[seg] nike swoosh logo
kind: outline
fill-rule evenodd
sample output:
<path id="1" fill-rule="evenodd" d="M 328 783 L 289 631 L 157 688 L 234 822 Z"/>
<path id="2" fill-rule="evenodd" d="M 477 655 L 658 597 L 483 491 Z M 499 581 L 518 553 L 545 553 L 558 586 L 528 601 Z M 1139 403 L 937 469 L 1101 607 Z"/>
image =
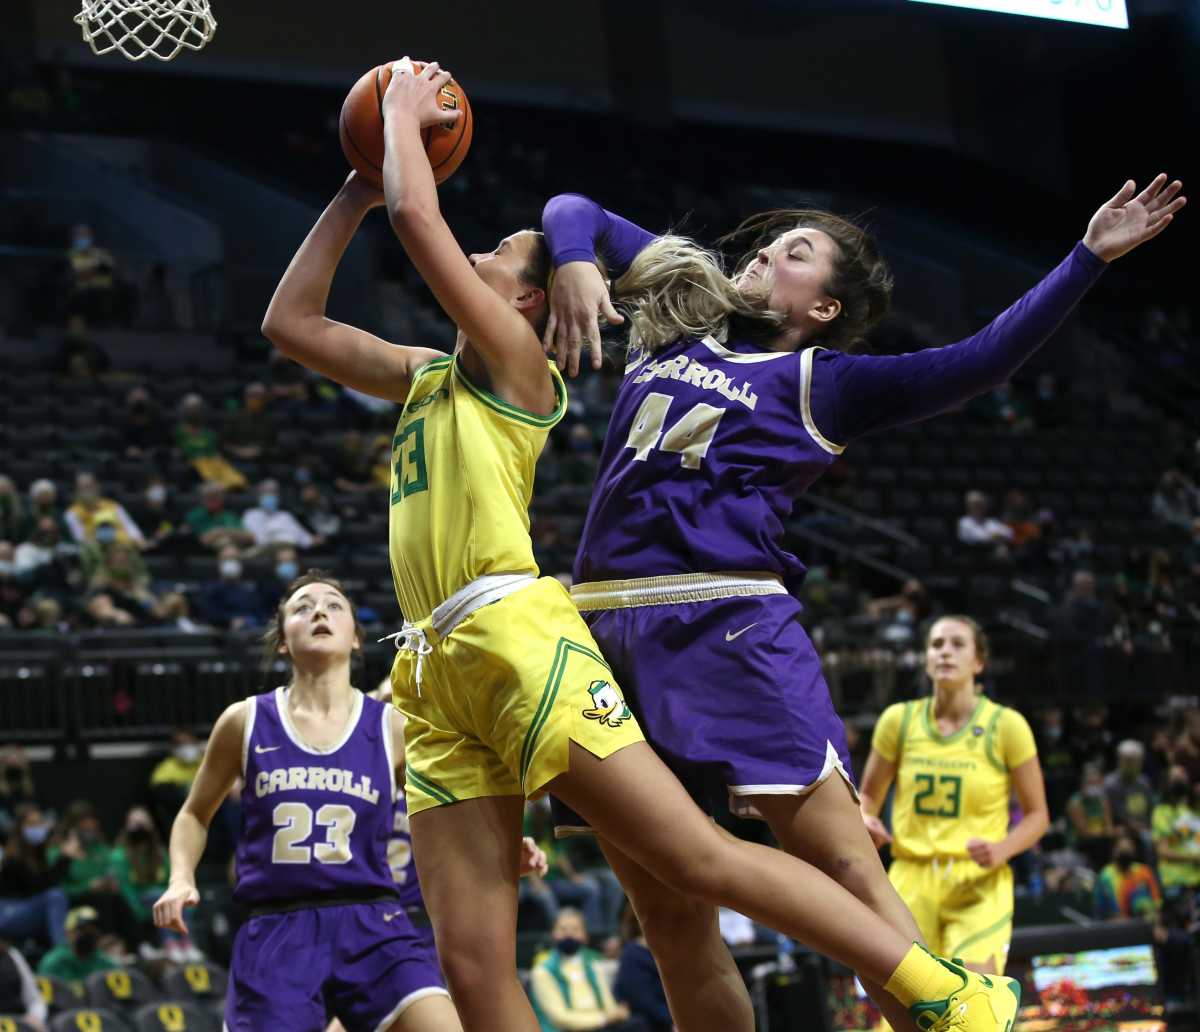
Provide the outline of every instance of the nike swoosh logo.
<path id="1" fill-rule="evenodd" d="M 255 749 L 256 754 L 262 754 L 271 752 L 282 748 L 282 746 L 268 747 L 256 746 Z"/>
<path id="2" fill-rule="evenodd" d="M 390 922 L 395 918 L 400 916 L 404 913 L 401 911 L 383 915 L 383 920 L 386 922 Z"/>
<path id="3" fill-rule="evenodd" d="M 726 632 L 725 637 L 726 642 L 731 642 L 735 640 L 753 627 L 757 625 L 757 622 L 754 622 L 741 629 L 736 632 Z"/>

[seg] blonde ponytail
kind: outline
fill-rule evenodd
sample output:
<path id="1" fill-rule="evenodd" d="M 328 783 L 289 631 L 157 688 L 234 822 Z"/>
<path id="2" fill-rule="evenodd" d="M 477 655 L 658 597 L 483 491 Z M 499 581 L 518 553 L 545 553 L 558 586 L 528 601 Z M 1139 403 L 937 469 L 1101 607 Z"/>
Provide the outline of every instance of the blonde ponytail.
<path id="1" fill-rule="evenodd" d="M 615 284 L 615 294 L 630 323 L 629 345 L 651 353 L 680 338 L 710 335 L 722 343 L 728 339 L 730 319 L 735 316 L 757 325 L 768 334 L 778 332 L 782 324 L 782 317 L 766 311 L 764 306 L 744 297 L 726 275 L 717 255 L 684 237 L 668 235 L 658 238 L 644 248 Z"/>

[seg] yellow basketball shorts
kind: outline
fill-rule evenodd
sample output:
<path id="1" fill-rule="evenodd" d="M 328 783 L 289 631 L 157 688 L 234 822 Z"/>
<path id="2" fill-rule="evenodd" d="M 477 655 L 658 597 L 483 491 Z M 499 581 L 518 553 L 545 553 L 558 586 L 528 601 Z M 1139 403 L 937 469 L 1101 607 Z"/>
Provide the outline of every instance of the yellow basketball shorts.
<path id="1" fill-rule="evenodd" d="M 392 670 L 393 702 L 405 714 L 406 792 L 409 814 L 468 799 L 505 795 L 532 796 L 569 767 L 569 742 L 574 741 L 600 759 L 644 738 L 591 634 L 565 588 L 554 578 L 543 578 L 471 614 L 424 657 L 419 690 L 416 681 L 417 659 L 411 652 L 399 652 Z"/>
<path id="2" fill-rule="evenodd" d="M 930 950 L 941 956 L 979 964 L 994 962 L 998 973 L 1004 971 L 1012 936 L 1013 894 L 1012 872 L 1007 864 L 993 869 L 982 868 L 969 858 L 941 858 L 922 860 L 896 858 L 889 869 L 889 878 L 911 911 Z"/>

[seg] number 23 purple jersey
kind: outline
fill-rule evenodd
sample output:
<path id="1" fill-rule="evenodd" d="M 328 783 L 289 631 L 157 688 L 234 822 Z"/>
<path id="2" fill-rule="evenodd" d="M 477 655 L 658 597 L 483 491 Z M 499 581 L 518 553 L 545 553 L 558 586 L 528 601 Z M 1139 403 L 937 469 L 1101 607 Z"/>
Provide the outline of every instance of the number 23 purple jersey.
<path id="1" fill-rule="evenodd" d="M 783 525 L 797 499 L 835 460 L 842 449 L 821 437 L 808 412 L 814 347 L 801 352 L 738 351 L 709 338 L 679 340 L 650 355 L 633 351 L 613 408 L 573 574 L 577 582 L 705 572 L 766 571 L 797 587 L 805 572 L 800 560 L 782 547 Z"/>

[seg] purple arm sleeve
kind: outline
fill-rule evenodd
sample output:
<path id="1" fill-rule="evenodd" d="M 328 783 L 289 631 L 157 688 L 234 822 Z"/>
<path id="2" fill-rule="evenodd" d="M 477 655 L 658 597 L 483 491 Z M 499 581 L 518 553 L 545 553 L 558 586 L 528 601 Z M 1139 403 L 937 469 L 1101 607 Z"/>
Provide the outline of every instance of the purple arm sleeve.
<path id="1" fill-rule="evenodd" d="M 579 194 L 560 194 L 548 201 L 543 210 L 542 226 L 555 268 L 572 261 L 594 261 L 597 253 L 603 257 L 613 279 L 625 272 L 638 253 L 657 236 L 602 208 L 593 201 Z"/>
<path id="2" fill-rule="evenodd" d="M 818 352 L 814 363 L 811 399 L 812 417 L 819 430 L 840 445 L 871 432 L 921 420 L 957 408 L 970 399 L 1007 381 L 1048 339 L 1101 275 L 1107 265 L 1079 242 L 1067 258 L 1019 300 L 974 335 L 950 345 L 899 356 L 848 355 L 835 352 Z"/>

